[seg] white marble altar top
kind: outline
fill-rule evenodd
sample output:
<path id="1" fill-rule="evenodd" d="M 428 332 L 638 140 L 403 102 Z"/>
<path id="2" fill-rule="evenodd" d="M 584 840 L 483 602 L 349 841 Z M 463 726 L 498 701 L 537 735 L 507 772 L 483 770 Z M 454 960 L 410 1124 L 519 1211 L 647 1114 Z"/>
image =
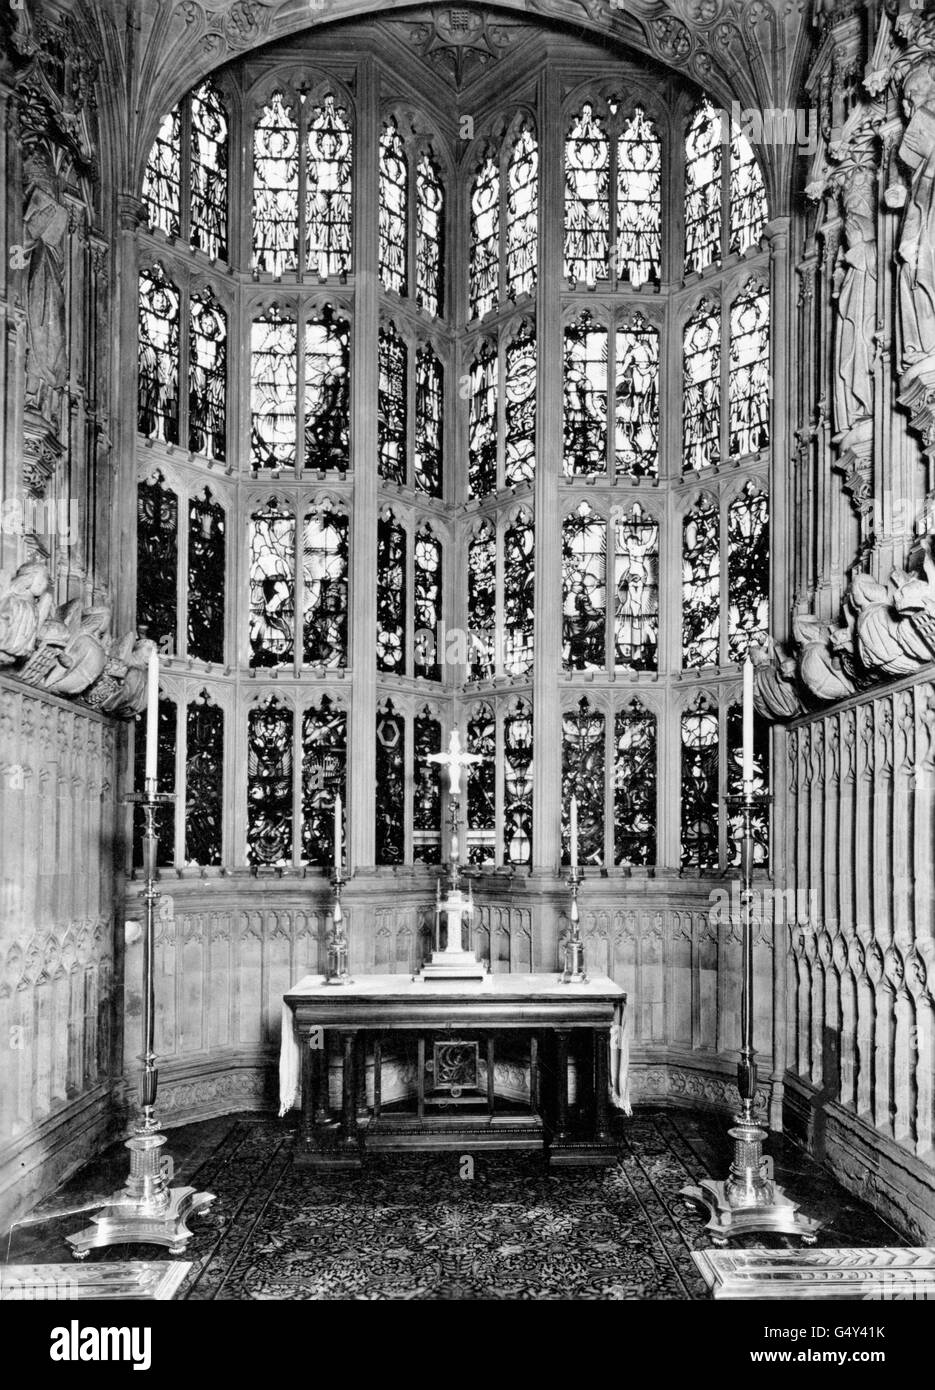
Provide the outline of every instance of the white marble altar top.
<path id="1" fill-rule="evenodd" d="M 285 993 L 286 1000 L 301 996 L 340 998 L 352 997 L 417 999 L 433 998 L 515 997 L 529 1000 L 581 998 L 625 1000 L 625 991 L 607 976 L 597 975 L 582 983 L 563 983 L 559 974 L 492 973 L 476 981 L 414 978 L 401 974 L 362 974 L 353 977 L 353 983 L 342 985 L 325 985 L 323 975 L 306 975 Z"/>

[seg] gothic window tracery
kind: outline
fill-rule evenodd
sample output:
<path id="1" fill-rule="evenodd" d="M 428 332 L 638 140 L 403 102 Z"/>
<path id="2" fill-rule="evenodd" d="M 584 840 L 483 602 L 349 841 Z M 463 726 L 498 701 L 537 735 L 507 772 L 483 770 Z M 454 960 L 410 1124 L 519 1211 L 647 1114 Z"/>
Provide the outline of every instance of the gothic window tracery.
<path id="1" fill-rule="evenodd" d="M 439 166 L 428 151 L 423 150 L 416 165 L 416 227 L 415 231 L 416 303 L 435 319 L 441 317 L 444 307 L 445 239 L 445 191 Z"/>
<path id="2" fill-rule="evenodd" d="M 406 294 L 408 289 L 407 268 L 407 232 L 409 189 L 409 174 L 406 150 L 395 119 L 391 118 L 384 123 L 380 141 L 380 188 L 379 259 L 382 282 L 385 289 L 400 295 Z"/>

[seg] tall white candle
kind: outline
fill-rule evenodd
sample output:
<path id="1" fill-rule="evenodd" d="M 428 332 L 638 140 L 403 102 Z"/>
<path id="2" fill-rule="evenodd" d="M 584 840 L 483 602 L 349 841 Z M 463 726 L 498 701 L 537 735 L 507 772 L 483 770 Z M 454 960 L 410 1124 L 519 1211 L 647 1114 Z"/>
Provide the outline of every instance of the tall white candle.
<path id="1" fill-rule="evenodd" d="M 576 798 L 572 795 L 570 803 L 570 862 L 572 870 L 576 870 L 578 866 L 578 842 L 577 803 Z"/>
<path id="2" fill-rule="evenodd" d="M 342 864 L 342 799 L 339 792 L 335 797 L 334 814 L 334 860 L 336 872 L 340 873 Z"/>
<path id="3" fill-rule="evenodd" d="M 742 758 L 742 774 L 745 791 L 753 781 L 753 683 L 754 667 L 748 655 L 744 661 L 743 674 L 743 735 Z"/>
<path id="4" fill-rule="evenodd" d="M 159 662 L 158 653 L 154 646 L 150 653 L 148 665 L 146 742 L 145 778 L 147 784 L 153 784 L 157 778 Z"/>

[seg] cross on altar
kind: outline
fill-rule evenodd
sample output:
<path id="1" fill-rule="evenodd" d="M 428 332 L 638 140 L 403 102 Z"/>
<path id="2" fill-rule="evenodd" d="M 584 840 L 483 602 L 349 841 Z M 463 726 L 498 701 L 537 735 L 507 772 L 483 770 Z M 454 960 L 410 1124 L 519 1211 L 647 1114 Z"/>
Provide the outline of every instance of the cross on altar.
<path id="1" fill-rule="evenodd" d="M 459 730 L 453 729 L 450 734 L 448 751 L 427 755 L 426 761 L 439 764 L 449 770 L 449 790 L 452 796 L 460 795 L 460 776 L 462 768 L 466 770 L 472 764 L 483 760 L 482 756 L 462 750 Z"/>

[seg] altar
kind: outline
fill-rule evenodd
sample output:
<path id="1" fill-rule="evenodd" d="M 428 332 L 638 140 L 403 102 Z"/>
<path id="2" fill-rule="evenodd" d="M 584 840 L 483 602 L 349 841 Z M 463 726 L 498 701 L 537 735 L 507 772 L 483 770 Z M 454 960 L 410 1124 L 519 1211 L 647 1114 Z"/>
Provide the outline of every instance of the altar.
<path id="1" fill-rule="evenodd" d="M 284 997 L 282 1056 L 280 1069 L 281 1115 L 301 1096 L 301 1127 L 295 1163 L 318 1168 L 359 1167 L 366 1152 L 417 1150 L 542 1150 L 552 1165 L 605 1165 L 615 1161 L 609 1113 L 613 1105 L 628 1111 L 623 990 L 604 975 L 566 984 L 558 975 L 502 974 L 469 981 L 369 974 L 349 983 L 326 984 L 323 976 L 305 976 Z M 381 1080 L 388 1051 L 406 1057 L 412 1093 L 385 1104 Z M 496 1093 L 497 1059 L 506 1050 L 515 1069 L 517 1054 L 527 1085 L 521 1099 Z M 336 1051 L 341 1063 L 341 1105 L 333 1111 L 329 1094 L 329 1056 Z M 360 1082 L 367 1073 L 373 1077 L 369 1094 Z"/>

